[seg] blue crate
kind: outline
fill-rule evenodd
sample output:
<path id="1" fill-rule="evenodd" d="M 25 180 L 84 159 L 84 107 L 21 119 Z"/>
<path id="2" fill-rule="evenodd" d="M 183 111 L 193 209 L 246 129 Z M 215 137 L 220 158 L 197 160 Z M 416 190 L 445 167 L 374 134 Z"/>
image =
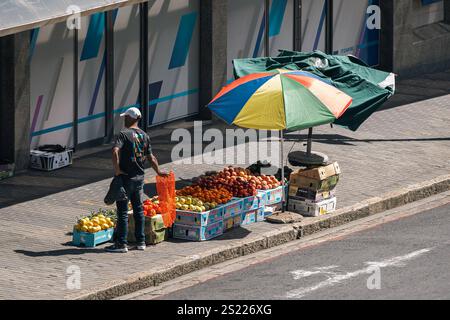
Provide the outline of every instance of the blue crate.
<path id="1" fill-rule="evenodd" d="M 223 218 L 226 219 L 239 215 L 243 212 L 243 203 L 244 203 L 243 199 L 239 198 L 233 198 L 231 201 L 226 204 L 222 206 L 223 210 Z"/>
<path id="2" fill-rule="evenodd" d="M 243 210 L 246 211 L 255 210 L 259 208 L 264 207 L 266 202 L 267 192 L 265 191 L 258 191 L 257 195 L 245 198 L 243 198 Z"/>
<path id="3" fill-rule="evenodd" d="M 73 244 L 77 246 L 92 247 L 94 247 L 98 245 L 109 241 L 112 239 L 114 231 L 114 227 L 109 229 L 100 231 L 96 233 L 90 233 L 77 231 L 75 228 L 73 231 Z"/>
<path id="4" fill-rule="evenodd" d="M 218 207 L 206 212 L 197 212 L 178 210 L 176 212 L 176 218 L 175 223 L 184 225 L 201 226 L 207 226 L 218 222 L 223 220 L 223 207 Z"/>
<path id="5" fill-rule="evenodd" d="M 274 189 L 266 190 L 266 205 L 271 205 L 276 204 L 281 202 L 283 198 L 283 186 L 281 186 L 279 187 Z M 285 189 L 286 191 L 286 186 Z"/>
<path id="6" fill-rule="evenodd" d="M 173 226 L 173 237 L 177 239 L 187 240 L 194 241 L 204 241 L 212 239 L 219 236 L 223 234 L 223 221 L 219 221 L 219 222 L 212 224 L 208 226 L 195 226 L 183 225 L 175 223 Z"/>

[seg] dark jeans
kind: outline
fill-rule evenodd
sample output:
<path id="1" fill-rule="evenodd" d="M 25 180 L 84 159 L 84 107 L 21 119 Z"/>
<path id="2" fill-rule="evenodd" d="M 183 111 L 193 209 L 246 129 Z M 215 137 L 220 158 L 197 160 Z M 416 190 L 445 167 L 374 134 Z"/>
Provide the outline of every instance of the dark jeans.
<path id="1" fill-rule="evenodd" d="M 145 235 L 144 231 L 145 221 L 143 209 L 143 191 L 144 181 L 140 179 L 135 180 L 131 179 L 126 176 L 122 176 L 123 182 L 128 198 L 132 205 L 135 224 L 135 235 L 137 243 L 145 243 Z M 128 226 L 128 201 L 116 201 L 117 209 L 117 213 L 118 217 L 116 230 L 114 239 L 117 244 L 127 244 Z"/>

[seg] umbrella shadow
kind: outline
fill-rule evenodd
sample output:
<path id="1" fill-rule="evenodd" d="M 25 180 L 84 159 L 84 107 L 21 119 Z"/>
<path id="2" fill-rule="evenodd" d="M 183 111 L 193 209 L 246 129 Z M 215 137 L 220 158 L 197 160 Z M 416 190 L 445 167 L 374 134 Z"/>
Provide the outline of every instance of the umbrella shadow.
<path id="1" fill-rule="evenodd" d="M 356 143 L 361 143 L 394 142 L 425 142 L 446 141 L 450 141 L 450 137 L 417 138 L 383 139 L 357 139 L 337 134 L 313 134 L 313 143 L 320 143 L 334 145 L 341 145 L 356 146 Z M 297 142 L 306 142 L 307 138 L 307 134 L 287 134 L 284 141 Z"/>

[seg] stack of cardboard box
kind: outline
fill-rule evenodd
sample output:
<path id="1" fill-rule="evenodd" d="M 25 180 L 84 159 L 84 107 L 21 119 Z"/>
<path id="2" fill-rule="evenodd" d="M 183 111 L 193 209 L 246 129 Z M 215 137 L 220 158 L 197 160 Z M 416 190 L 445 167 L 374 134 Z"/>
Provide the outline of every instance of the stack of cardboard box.
<path id="1" fill-rule="evenodd" d="M 289 211 L 298 213 L 304 216 L 321 216 L 332 212 L 336 210 L 336 203 L 335 188 L 338 183 L 341 172 L 339 165 L 336 162 L 329 165 L 313 168 L 305 169 L 301 169 L 292 173 L 290 178 L 289 189 L 289 202 L 288 207 Z"/>

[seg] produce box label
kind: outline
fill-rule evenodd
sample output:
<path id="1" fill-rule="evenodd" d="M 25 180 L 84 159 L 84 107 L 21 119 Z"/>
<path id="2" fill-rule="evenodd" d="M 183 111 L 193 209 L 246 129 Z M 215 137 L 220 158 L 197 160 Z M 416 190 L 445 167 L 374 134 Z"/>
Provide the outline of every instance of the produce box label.
<path id="1" fill-rule="evenodd" d="M 176 213 L 176 223 L 187 225 L 200 226 L 205 226 L 216 223 L 223 220 L 223 207 L 218 207 L 207 212 L 201 212 L 201 213 L 189 211 L 177 210 Z"/>
<path id="2" fill-rule="evenodd" d="M 295 186 L 300 188 L 304 188 L 316 191 L 329 191 L 335 188 L 335 187 L 339 181 L 339 175 L 335 175 L 328 178 L 324 180 L 319 180 L 311 178 L 301 176 L 297 176 L 291 177 L 290 183 L 290 187 Z"/>
<path id="3" fill-rule="evenodd" d="M 267 217 L 272 215 L 276 212 L 278 212 L 282 210 L 282 203 L 277 203 L 279 204 L 270 205 L 266 205 L 264 209 L 264 216 Z"/>
<path id="4" fill-rule="evenodd" d="M 264 209 L 265 208 L 260 208 L 258 209 L 249 211 L 241 213 L 241 225 L 247 225 L 252 224 L 257 222 L 261 222 L 265 220 Z"/>
<path id="5" fill-rule="evenodd" d="M 224 220 L 223 226 L 224 232 L 225 232 L 238 227 L 241 225 L 241 216 L 239 215 L 237 216 L 228 218 Z"/>
<path id="6" fill-rule="evenodd" d="M 333 198 L 316 203 L 311 203 L 303 201 L 294 200 L 290 199 L 288 207 L 289 211 L 301 214 L 302 216 L 316 217 L 328 214 L 336 210 L 337 199 L 334 196 Z"/>
<path id="7" fill-rule="evenodd" d="M 283 196 L 283 186 L 277 187 L 279 188 L 268 190 L 266 192 L 266 205 L 270 205 L 282 202 Z"/>
<path id="8" fill-rule="evenodd" d="M 233 200 L 226 204 L 222 206 L 223 210 L 223 218 L 226 219 L 241 214 L 243 211 L 243 203 L 244 203 L 243 199 L 237 198 L 233 198 Z"/>
<path id="9" fill-rule="evenodd" d="M 265 206 L 266 202 L 267 195 L 266 191 L 259 191 L 256 196 L 254 196 L 248 197 L 243 199 L 243 210 L 246 211 L 254 210 Z"/>
<path id="10" fill-rule="evenodd" d="M 223 220 L 216 223 L 205 227 L 183 225 L 176 223 L 173 226 L 173 237 L 179 239 L 194 241 L 202 241 L 209 240 L 213 238 L 217 237 L 223 234 Z"/>
<path id="11" fill-rule="evenodd" d="M 319 202 L 325 200 L 326 200 L 335 196 L 335 189 L 327 191 L 317 191 L 305 188 L 301 188 L 294 186 L 290 186 L 289 191 L 289 195 L 291 199 L 298 200 L 309 200 L 313 202 Z"/>
<path id="12" fill-rule="evenodd" d="M 112 239 L 114 231 L 114 227 L 110 229 L 104 230 L 94 233 L 81 232 L 75 229 L 73 231 L 73 244 L 77 246 L 94 247 L 98 245 L 109 241 Z"/>

